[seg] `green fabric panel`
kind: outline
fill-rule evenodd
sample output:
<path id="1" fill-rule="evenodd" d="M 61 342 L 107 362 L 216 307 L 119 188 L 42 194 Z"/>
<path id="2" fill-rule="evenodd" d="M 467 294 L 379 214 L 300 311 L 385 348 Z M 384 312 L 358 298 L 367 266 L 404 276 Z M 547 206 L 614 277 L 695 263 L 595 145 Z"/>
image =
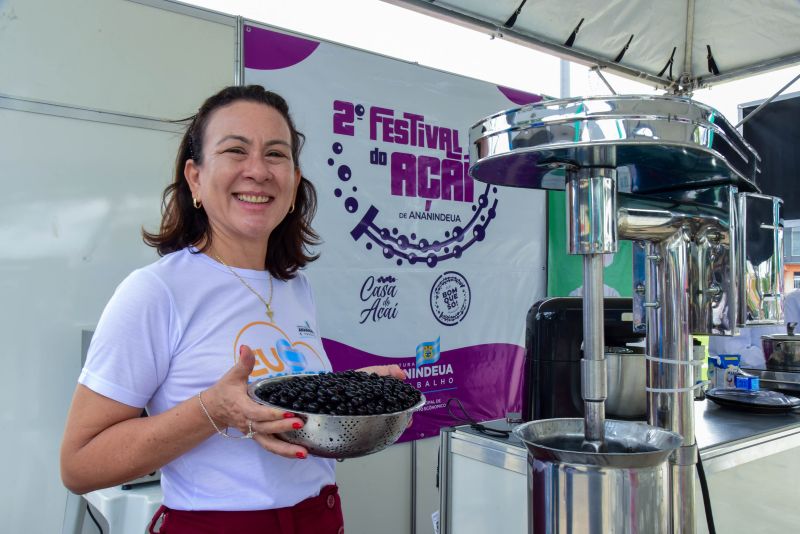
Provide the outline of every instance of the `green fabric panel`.
<path id="1" fill-rule="evenodd" d="M 582 259 L 580 255 L 567 255 L 565 191 L 548 191 L 548 265 L 547 292 L 548 296 L 567 296 L 574 290 L 582 285 Z M 618 251 L 615 255 L 612 263 L 605 269 L 604 284 L 617 290 L 622 297 L 632 297 L 632 243 L 628 241 L 620 241 Z"/>

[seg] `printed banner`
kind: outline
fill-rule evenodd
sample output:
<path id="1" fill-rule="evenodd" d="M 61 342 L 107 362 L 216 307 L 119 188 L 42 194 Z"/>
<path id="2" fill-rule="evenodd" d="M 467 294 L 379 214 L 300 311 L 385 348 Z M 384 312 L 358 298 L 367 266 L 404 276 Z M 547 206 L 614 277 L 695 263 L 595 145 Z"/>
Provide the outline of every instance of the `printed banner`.
<path id="1" fill-rule="evenodd" d="M 396 362 L 407 371 L 408 382 L 425 394 L 427 401 L 402 440 L 436 436 L 441 427 L 459 423 L 444 409 L 448 399 L 457 398 L 471 417 L 480 421 L 504 417 L 508 411 L 520 411 L 526 313 L 532 304 L 545 296 L 546 228 L 546 195 L 540 191 L 501 188 L 474 181 L 468 174 L 468 130 L 476 121 L 497 111 L 540 100 L 539 96 L 248 23 L 244 27 L 245 84 L 259 84 L 286 97 L 298 127 L 308 137 L 301 158 L 302 173 L 315 184 L 320 202 L 313 227 L 322 235 L 321 257 L 306 270 L 315 291 L 323 344 L 335 371 Z"/>

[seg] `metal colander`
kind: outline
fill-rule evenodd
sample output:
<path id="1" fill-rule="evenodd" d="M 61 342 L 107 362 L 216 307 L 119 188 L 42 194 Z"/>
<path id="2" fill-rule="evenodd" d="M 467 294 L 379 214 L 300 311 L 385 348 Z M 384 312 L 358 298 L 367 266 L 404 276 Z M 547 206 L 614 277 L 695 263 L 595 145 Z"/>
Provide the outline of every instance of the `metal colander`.
<path id="1" fill-rule="evenodd" d="M 282 440 L 305 447 L 313 455 L 326 458 L 341 459 L 359 457 L 377 452 L 396 442 L 407 426 L 414 412 L 424 406 L 426 399 L 422 394 L 420 400 L 413 406 L 403 411 L 386 414 L 342 416 L 309 413 L 289 410 L 305 422 L 303 428 L 274 434 Z M 266 378 L 252 383 L 248 386 L 248 394 L 256 403 L 283 411 L 289 409 L 271 404 L 258 397 L 257 392 L 262 388 L 274 382 L 291 379 L 290 375 Z"/>

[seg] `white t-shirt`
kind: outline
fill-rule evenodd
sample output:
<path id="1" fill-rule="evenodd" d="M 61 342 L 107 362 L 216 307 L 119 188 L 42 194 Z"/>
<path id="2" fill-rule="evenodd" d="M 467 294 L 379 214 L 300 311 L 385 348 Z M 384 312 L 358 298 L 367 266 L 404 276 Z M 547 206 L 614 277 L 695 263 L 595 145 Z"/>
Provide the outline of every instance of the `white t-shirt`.
<path id="1" fill-rule="evenodd" d="M 800 323 L 800 290 L 793 290 L 786 294 L 784 301 L 784 319 L 785 323 L 793 322 Z M 800 328 L 796 328 L 797 332 L 800 333 Z"/>
<path id="2" fill-rule="evenodd" d="M 157 415 L 209 388 L 234 365 L 241 345 L 249 345 L 256 354 L 256 364 L 250 380 L 281 373 L 332 370 L 318 334 L 314 299 L 307 278 L 301 272 L 288 282 L 273 280 L 274 324 L 265 313 L 265 305 L 223 265 L 206 256 L 186 249 L 165 256 L 151 265 L 133 272 L 121 283 L 107 305 L 96 328 L 79 382 L 97 393 L 133 407 L 147 407 L 150 415 Z M 290 506 L 318 494 L 322 487 L 335 482 L 333 461 L 310 456 L 303 460 L 283 458 L 265 450 L 253 440 L 228 439 L 216 434 L 162 468 L 162 484 L 165 506 L 181 510 L 257 510 Z M 269 279 L 266 271 L 235 269 L 264 298 L 269 299 Z M 241 435 L 234 429 L 228 430 L 233 435 Z"/>

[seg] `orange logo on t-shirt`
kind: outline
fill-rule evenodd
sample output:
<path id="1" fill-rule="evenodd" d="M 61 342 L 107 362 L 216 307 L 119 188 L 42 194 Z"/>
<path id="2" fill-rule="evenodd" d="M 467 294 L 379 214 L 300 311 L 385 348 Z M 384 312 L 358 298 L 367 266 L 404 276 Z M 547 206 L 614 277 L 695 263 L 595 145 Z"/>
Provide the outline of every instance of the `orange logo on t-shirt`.
<path id="1" fill-rule="evenodd" d="M 238 357 L 240 345 L 248 345 L 253 351 L 256 358 L 255 366 L 250 375 L 251 379 L 261 378 L 276 373 L 295 373 L 302 372 L 318 361 L 321 368 L 327 367 L 322 359 L 312 346 L 302 341 L 292 342 L 282 330 L 272 323 L 257 321 L 248 324 L 240 330 L 235 340 L 233 348 L 234 363 Z"/>

